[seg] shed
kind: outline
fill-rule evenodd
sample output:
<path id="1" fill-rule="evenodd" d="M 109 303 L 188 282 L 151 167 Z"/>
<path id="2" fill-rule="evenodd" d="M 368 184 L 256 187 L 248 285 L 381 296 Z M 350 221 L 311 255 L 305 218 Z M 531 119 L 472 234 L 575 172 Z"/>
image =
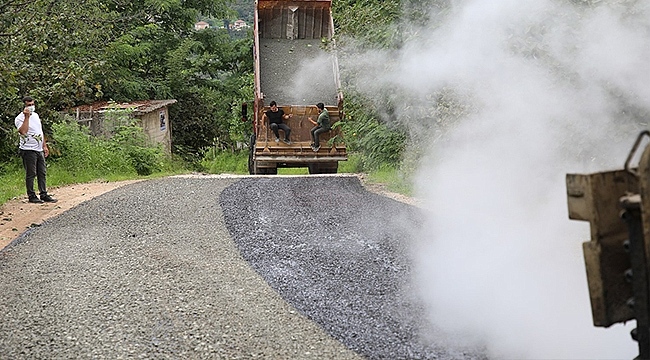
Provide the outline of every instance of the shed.
<path id="1" fill-rule="evenodd" d="M 178 101 L 174 99 L 166 100 L 147 100 L 122 103 L 108 102 L 104 101 L 91 104 L 83 105 L 68 110 L 67 113 L 74 115 L 77 122 L 83 125 L 89 126 L 91 133 L 95 136 L 111 136 L 116 125 L 118 125 L 106 118 L 106 113 L 110 110 L 120 109 L 131 110 L 131 117 L 139 120 L 138 125 L 142 127 L 147 138 L 153 143 L 161 143 L 167 153 L 171 154 L 171 124 L 169 118 L 168 107 Z"/>

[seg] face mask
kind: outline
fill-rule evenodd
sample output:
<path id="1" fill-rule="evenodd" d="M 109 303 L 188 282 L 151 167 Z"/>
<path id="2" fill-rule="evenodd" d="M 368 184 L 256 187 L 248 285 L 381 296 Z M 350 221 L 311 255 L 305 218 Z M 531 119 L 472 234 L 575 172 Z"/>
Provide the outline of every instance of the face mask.
<path id="1" fill-rule="evenodd" d="M 30 105 L 32 106 L 28 106 L 29 111 L 33 113 L 34 111 L 35 113 L 35 105 Z"/>

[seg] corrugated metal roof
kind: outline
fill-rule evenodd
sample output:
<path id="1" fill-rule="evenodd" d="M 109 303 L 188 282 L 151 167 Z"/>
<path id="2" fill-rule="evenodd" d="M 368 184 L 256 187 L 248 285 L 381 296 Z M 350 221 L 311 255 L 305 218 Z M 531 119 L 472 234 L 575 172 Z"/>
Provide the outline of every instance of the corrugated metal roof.
<path id="1" fill-rule="evenodd" d="M 82 112 L 88 112 L 92 110 L 94 112 L 102 112 L 111 109 L 133 109 L 134 115 L 139 115 L 149 113 L 163 107 L 168 106 L 177 102 L 175 99 L 170 99 L 166 100 L 148 100 L 136 101 L 124 103 L 120 103 L 101 101 L 90 104 L 83 105 L 69 109 L 69 112 L 76 112 L 78 110 Z"/>

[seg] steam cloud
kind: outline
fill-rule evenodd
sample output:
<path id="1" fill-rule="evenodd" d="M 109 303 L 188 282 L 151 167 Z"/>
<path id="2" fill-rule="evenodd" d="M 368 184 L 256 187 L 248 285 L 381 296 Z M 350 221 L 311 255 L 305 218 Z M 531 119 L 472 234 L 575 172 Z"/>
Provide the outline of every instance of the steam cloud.
<path id="1" fill-rule="evenodd" d="M 589 239 L 588 223 L 568 220 L 564 179 L 566 173 L 583 173 L 621 168 L 638 132 L 646 127 L 650 109 L 650 6 L 643 1 L 468 0 L 450 2 L 443 13 L 430 13 L 431 23 L 408 33 L 409 38 L 397 53 L 365 53 L 347 64 L 358 76 L 354 81 L 359 90 L 381 102 L 392 105 L 393 120 L 407 125 L 416 139 L 415 147 L 426 150 L 418 171 L 416 190 L 430 216 L 419 245 L 417 281 L 430 311 L 431 323 L 470 345 L 484 346 L 495 358 L 632 358 L 639 353 L 629 334 L 634 324 L 603 329 L 593 328 L 581 244 Z"/>

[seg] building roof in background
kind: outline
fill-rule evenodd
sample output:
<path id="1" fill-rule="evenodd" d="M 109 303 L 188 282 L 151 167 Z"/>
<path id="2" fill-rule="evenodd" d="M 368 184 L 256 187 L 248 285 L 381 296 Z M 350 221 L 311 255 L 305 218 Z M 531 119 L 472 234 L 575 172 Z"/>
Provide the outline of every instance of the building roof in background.
<path id="1" fill-rule="evenodd" d="M 195 24 L 195 30 L 200 30 L 205 29 L 210 27 L 208 23 L 204 21 L 200 21 L 196 23 Z"/>
<path id="2" fill-rule="evenodd" d="M 81 112 L 103 112 L 109 109 L 132 109 L 135 116 L 136 115 L 140 115 L 152 112 L 161 108 L 168 106 L 177 102 L 175 99 L 170 99 L 166 100 L 146 100 L 123 103 L 119 103 L 103 101 L 97 102 L 90 104 L 83 105 L 69 109 L 69 112 L 75 112 L 78 110 Z"/>

